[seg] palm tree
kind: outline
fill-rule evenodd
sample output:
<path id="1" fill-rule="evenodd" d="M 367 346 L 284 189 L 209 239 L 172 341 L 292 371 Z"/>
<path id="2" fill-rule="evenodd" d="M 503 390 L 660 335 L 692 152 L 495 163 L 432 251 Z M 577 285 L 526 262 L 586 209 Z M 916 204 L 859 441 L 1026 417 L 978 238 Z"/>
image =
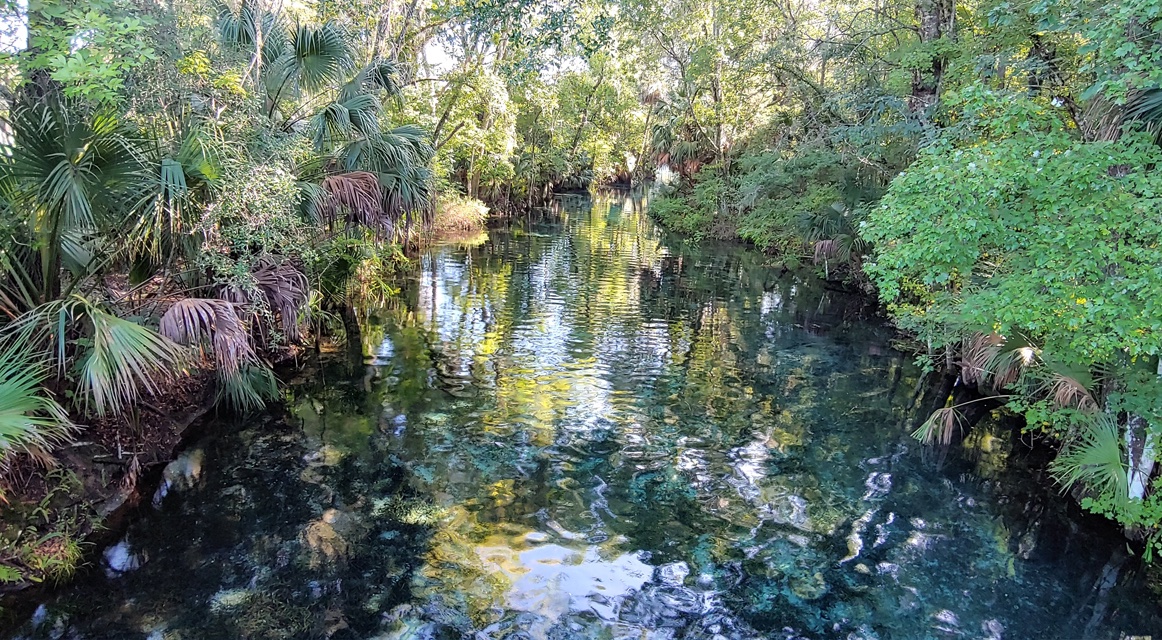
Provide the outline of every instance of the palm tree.
<path id="1" fill-rule="evenodd" d="M 335 99 L 323 107 L 310 119 L 309 129 L 316 151 L 323 156 L 316 178 L 322 188 L 308 191 L 312 201 L 310 209 L 322 213 L 329 223 L 340 210 L 345 210 L 349 222 L 358 222 L 392 235 L 401 229 L 406 239 L 416 218 L 426 227 L 431 223 L 434 195 L 433 175 L 429 167 L 434 154 L 427 132 L 414 125 L 404 125 L 384 130 L 378 125 L 382 114 L 382 98 L 398 103 L 402 86 L 401 71 L 392 61 L 376 61 L 362 69 L 336 92 Z"/>
<path id="2" fill-rule="evenodd" d="M 349 221 L 367 224 L 389 236 L 401 231 L 406 239 L 416 219 L 426 226 L 430 225 L 434 209 L 433 175 L 429 167 L 434 154 L 428 134 L 411 124 L 383 130 L 384 102 L 401 103 L 405 72 L 394 60 L 374 60 L 347 78 L 354 62 L 343 32 L 331 22 L 315 27 L 299 25 L 289 30 L 273 15 L 244 2 L 236 12 L 224 7 L 219 14 L 219 33 L 224 44 L 242 50 L 255 50 L 254 63 L 263 76 L 268 100 L 268 115 L 273 119 L 281 101 L 291 101 L 280 128 L 285 131 L 299 131 L 302 120 L 319 157 L 300 174 L 308 213 L 325 218 L 332 224 L 341 210 Z M 368 175 L 374 175 L 379 184 L 375 188 L 365 180 Z"/>
<path id="3" fill-rule="evenodd" d="M 71 289 L 103 264 L 96 256 L 116 254 L 107 243 L 125 230 L 134 190 L 140 185 L 144 174 L 133 135 L 112 115 L 102 113 L 83 119 L 61 105 L 38 105 L 14 108 L 8 124 L 13 140 L 0 152 L 0 207 L 10 239 L 1 261 L 0 304 L 10 318 L 62 296 L 62 274 L 67 270 Z"/>

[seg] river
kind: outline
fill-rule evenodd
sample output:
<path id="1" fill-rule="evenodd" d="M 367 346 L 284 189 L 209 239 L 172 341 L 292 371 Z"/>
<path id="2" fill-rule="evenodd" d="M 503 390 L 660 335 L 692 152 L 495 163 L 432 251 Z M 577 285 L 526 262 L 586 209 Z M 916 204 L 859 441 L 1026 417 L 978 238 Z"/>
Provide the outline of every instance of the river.
<path id="1" fill-rule="evenodd" d="M 364 362 L 352 362 L 337 348 L 316 365 L 288 374 L 286 406 L 246 420 L 221 422 L 167 470 L 160 490 L 97 568 L 51 596 L 15 637 L 192 639 L 197 638 L 653 638 L 1111 638 L 1162 633 L 1160 602 L 1115 529 L 1072 508 L 1041 469 L 1044 461 L 1001 425 L 984 423 L 952 450 L 927 449 L 907 435 L 919 372 L 865 300 L 767 265 L 763 256 L 740 246 L 682 244 L 651 224 L 639 199 L 608 193 L 598 198 L 563 197 L 553 211 L 491 231 L 486 243 L 437 245 L 419 258 L 393 304 L 364 314 Z"/>

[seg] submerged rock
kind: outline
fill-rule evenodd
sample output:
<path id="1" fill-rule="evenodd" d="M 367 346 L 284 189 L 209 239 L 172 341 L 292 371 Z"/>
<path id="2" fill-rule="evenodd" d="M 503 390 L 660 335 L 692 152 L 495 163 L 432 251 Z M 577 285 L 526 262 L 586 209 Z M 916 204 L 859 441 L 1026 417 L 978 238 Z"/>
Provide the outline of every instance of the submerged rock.
<path id="1" fill-rule="evenodd" d="M 105 572 L 108 577 L 113 578 L 138 568 L 146 561 L 144 554 L 134 554 L 127 538 L 108 548 L 103 553 Z"/>
<path id="2" fill-rule="evenodd" d="M 163 471 L 162 478 L 151 502 L 156 509 L 160 507 L 165 497 L 173 490 L 183 491 L 195 486 L 202 475 L 205 453 L 202 448 L 196 448 L 184 453 L 166 465 Z"/>
<path id="3" fill-rule="evenodd" d="M 760 517 L 779 524 L 788 525 L 806 531 L 810 531 L 806 500 L 798 495 L 791 494 L 774 498 L 760 509 Z"/>
<path id="4" fill-rule="evenodd" d="M 213 595 L 210 600 L 210 611 L 217 613 L 226 610 L 237 608 L 246 603 L 254 593 L 247 589 L 226 589 L 218 592 Z"/>
<path id="5" fill-rule="evenodd" d="M 350 553 L 350 541 L 361 534 L 362 525 L 359 519 L 351 513 L 332 508 L 325 511 L 320 518 L 308 524 L 300 535 L 300 540 L 309 551 L 308 563 L 311 568 L 318 568 L 325 563 L 329 564 L 344 560 Z"/>

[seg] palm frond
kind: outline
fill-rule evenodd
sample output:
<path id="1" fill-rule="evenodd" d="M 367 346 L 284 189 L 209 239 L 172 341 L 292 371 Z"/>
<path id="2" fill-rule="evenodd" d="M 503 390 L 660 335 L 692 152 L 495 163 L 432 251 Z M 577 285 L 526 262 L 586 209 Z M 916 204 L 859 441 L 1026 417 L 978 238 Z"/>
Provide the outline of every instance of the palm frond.
<path id="1" fill-rule="evenodd" d="M 1156 129 L 1162 125 L 1162 89 L 1156 88 L 1139 91 L 1131 95 L 1126 104 L 1124 114 L 1127 120 L 1143 122 L 1149 127 Z"/>
<path id="2" fill-rule="evenodd" d="M 171 154 L 157 147 L 152 151 L 146 171 L 149 177 L 144 183 L 134 209 L 137 213 L 137 220 L 130 232 L 134 256 L 147 256 L 157 261 L 165 254 L 191 250 L 200 205 L 209 197 L 222 172 L 219 152 L 209 135 L 200 127 L 189 127 L 182 137 L 179 147 Z"/>
<path id="3" fill-rule="evenodd" d="M 405 81 L 404 68 L 394 60 L 386 59 L 374 60 L 358 72 L 340 91 L 340 100 L 345 100 L 356 95 L 372 92 L 382 92 L 389 100 L 398 105 L 402 99 L 402 94 Z"/>
<path id="4" fill-rule="evenodd" d="M 1073 408 L 1084 411 L 1096 411 L 1098 407 L 1089 390 L 1077 379 L 1061 373 L 1053 372 L 1045 386 L 1046 395 L 1060 408 Z"/>
<path id="5" fill-rule="evenodd" d="M 962 341 L 961 356 L 961 379 L 967 384 L 983 385 L 992 374 L 988 364 L 995 362 L 1004 338 L 994 333 L 988 334 L 977 332 Z"/>
<path id="6" fill-rule="evenodd" d="M 323 151 L 338 143 L 358 139 L 373 138 L 379 136 L 379 127 L 378 118 L 381 106 L 377 98 L 370 94 L 356 94 L 330 103 L 325 106 L 311 118 L 308 125 L 316 151 Z"/>
<path id="7" fill-rule="evenodd" d="M 13 185 L 9 193 L 13 206 L 29 216 L 28 225 L 42 236 L 41 241 L 56 244 L 60 233 L 69 232 L 84 234 L 110 230 L 120 226 L 127 213 L 125 195 L 141 178 L 140 150 L 132 134 L 112 113 L 102 113 L 86 116 L 60 104 L 38 104 L 14 108 L 9 123 L 13 142 L 0 157 L 0 178 Z"/>
<path id="8" fill-rule="evenodd" d="M 343 32 L 336 24 L 328 22 L 316 27 L 298 25 L 291 34 L 287 47 L 270 66 L 267 84 L 269 93 L 277 99 L 288 87 L 294 94 L 303 91 L 316 91 L 328 85 L 338 82 L 351 67 L 352 56 Z"/>
<path id="9" fill-rule="evenodd" d="M 277 397 L 278 393 L 278 382 L 270 368 L 262 364 L 254 364 L 243 368 L 235 375 L 228 377 L 220 377 L 217 399 L 217 403 L 223 403 L 241 412 L 262 408 L 267 400 Z"/>
<path id="10" fill-rule="evenodd" d="M 59 295 L 63 268 L 69 270 L 75 281 L 89 276 L 97 257 L 121 252 L 124 228 L 133 221 L 132 197 L 143 180 L 140 144 L 133 133 L 111 114 L 90 112 L 52 101 L 12 107 L 8 119 L 1 124 L 11 134 L 0 148 L 0 202 L 10 235 L 1 262 L 0 287 L 4 292 L 6 313 L 17 316 Z"/>
<path id="11" fill-rule="evenodd" d="M 237 11 L 223 3 L 219 4 L 217 27 L 220 41 L 228 47 L 244 50 L 252 49 L 261 36 L 263 46 L 260 61 L 262 68 L 267 68 L 284 53 L 287 47 L 288 35 L 285 28 L 270 11 L 255 6 L 253 2 L 243 1 Z"/>
<path id="12" fill-rule="evenodd" d="M 298 320 L 302 309 L 306 306 L 310 289 L 308 280 L 304 273 L 288 261 L 268 256 L 256 263 L 251 274 L 264 297 L 269 308 L 277 313 L 283 332 L 289 339 L 297 341 L 302 337 Z"/>
<path id="13" fill-rule="evenodd" d="M 992 372 L 993 388 L 998 391 L 1009 387 L 1018 381 L 1025 371 L 1035 366 L 1039 362 L 1038 350 L 1022 338 L 1007 338 L 985 366 L 987 370 Z"/>
<path id="14" fill-rule="evenodd" d="M 1115 505 L 1125 505 L 1129 502 L 1128 469 L 1122 452 L 1119 428 L 1114 418 L 1104 413 L 1092 414 L 1091 423 L 1082 429 L 1078 437 L 1067 443 L 1050 466 L 1050 470 L 1056 480 L 1067 490 L 1079 484 L 1099 495 L 1113 500 Z"/>
<path id="15" fill-rule="evenodd" d="M 62 407 L 50 397 L 42 386 L 49 374 L 45 366 L 32 361 L 19 344 L 7 346 L 0 354 L 0 470 L 5 469 L 12 454 L 34 453 L 37 460 L 45 460 L 44 453 L 59 444 L 68 440 L 77 430 Z"/>
<path id="16" fill-rule="evenodd" d="M 5 348 L 17 345 L 55 371 L 58 378 L 64 378 L 69 362 L 78 362 L 78 393 L 81 409 L 103 415 L 121 412 L 144 393 L 155 394 L 161 384 L 184 372 L 188 354 L 184 348 L 150 329 L 107 312 L 79 295 L 41 305 L 23 314 L 4 328 L 0 342 Z"/>
<path id="17" fill-rule="evenodd" d="M 159 324 L 159 333 L 179 344 L 199 348 L 204 354 L 206 347 L 212 350 L 216 370 L 226 377 L 234 376 L 243 368 L 257 361 L 257 357 L 251 343 L 249 334 L 231 302 L 219 299 L 187 298 L 175 302 L 163 315 Z"/>
<path id="18" fill-rule="evenodd" d="M 385 224 L 383 202 L 378 176 L 369 172 L 351 172 L 326 177 L 321 186 L 327 195 L 318 210 L 323 220 L 334 221 L 338 219 L 340 210 L 346 212 L 347 221 L 374 228 Z"/>
<path id="19" fill-rule="evenodd" d="M 947 445 L 952 441 L 953 434 L 957 427 L 963 428 L 963 417 L 955 407 L 945 407 L 935 411 L 912 433 L 913 437 L 925 444 L 932 444 L 936 442 Z"/>
<path id="20" fill-rule="evenodd" d="M 86 410 L 92 408 L 99 415 L 122 412 L 139 398 L 142 392 L 156 394 L 161 385 L 183 370 L 188 355 L 179 345 L 152 330 L 135 323 L 115 316 L 90 305 L 85 313 L 91 325 L 91 343 L 87 354 L 81 362 L 78 391 L 83 398 Z"/>

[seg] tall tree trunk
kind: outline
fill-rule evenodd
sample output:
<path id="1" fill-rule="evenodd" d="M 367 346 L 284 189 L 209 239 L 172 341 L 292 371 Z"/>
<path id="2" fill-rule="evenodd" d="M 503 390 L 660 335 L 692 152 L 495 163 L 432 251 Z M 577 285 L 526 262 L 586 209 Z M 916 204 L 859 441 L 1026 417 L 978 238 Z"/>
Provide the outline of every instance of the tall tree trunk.
<path id="1" fill-rule="evenodd" d="M 31 67 L 26 64 L 44 52 L 32 46 L 34 42 L 43 41 L 52 30 L 61 28 L 65 25 L 61 17 L 45 12 L 50 7 L 56 8 L 61 0 L 29 0 L 27 11 L 27 37 L 29 46 L 21 55 L 24 59 L 24 81 L 15 96 L 16 101 L 23 104 L 46 103 L 60 98 L 61 90 L 60 83 L 52 79 L 48 69 Z"/>
<path id="2" fill-rule="evenodd" d="M 407 33 L 411 25 L 414 18 L 419 0 L 412 0 L 409 4 L 405 13 L 402 25 L 392 48 L 391 54 L 393 58 L 398 58 L 403 47 L 407 39 Z"/>
<path id="3" fill-rule="evenodd" d="M 641 147 L 641 151 L 634 169 L 630 177 L 631 186 L 637 180 L 645 163 L 645 159 L 651 137 L 650 125 L 654 112 L 655 103 L 651 101 L 645 122 L 645 130 Z"/>
<path id="4" fill-rule="evenodd" d="M 931 45 L 945 36 L 954 39 L 955 15 L 955 0 L 916 0 L 915 9 L 917 24 L 917 32 L 922 45 Z M 932 55 L 930 67 L 913 71 L 912 90 L 909 105 L 910 109 L 915 112 L 928 110 L 937 103 L 941 79 L 947 65 L 947 61 L 944 55 L 937 52 Z"/>
<path id="5" fill-rule="evenodd" d="M 582 112 L 581 122 L 576 130 L 570 146 L 570 160 L 574 159 L 583 131 L 587 125 L 592 102 L 598 89 L 600 88 L 604 81 L 605 65 L 602 65 L 602 69 L 599 73 L 597 80 L 589 94 Z"/>

